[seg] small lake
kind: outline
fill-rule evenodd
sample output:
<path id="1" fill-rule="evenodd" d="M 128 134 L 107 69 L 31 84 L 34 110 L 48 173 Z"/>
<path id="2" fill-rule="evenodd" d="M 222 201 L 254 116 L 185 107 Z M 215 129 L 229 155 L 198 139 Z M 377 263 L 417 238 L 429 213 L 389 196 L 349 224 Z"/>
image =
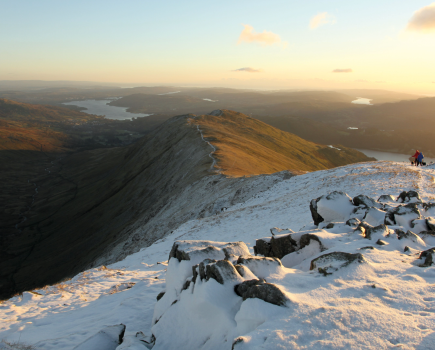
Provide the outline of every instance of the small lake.
<path id="1" fill-rule="evenodd" d="M 409 163 L 409 157 L 411 157 L 415 152 L 415 151 L 411 154 L 408 155 L 395 153 L 377 151 L 361 149 L 356 149 L 359 151 L 363 153 L 367 156 L 376 158 L 378 160 L 394 161 L 399 162 L 405 162 Z M 425 157 L 423 161 L 424 161 L 429 164 L 431 161 L 435 163 L 435 158 L 431 158 Z"/>
<path id="2" fill-rule="evenodd" d="M 113 99 L 107 99 L 103 100 L 92 100 L 74 101 L 63 103 L 65 105 L 73 105 L 86 108 L 86 110 L 81 111 L 89 114 L 100 115 L 104 115 L 106 119 L 125 120 L 130 120 L 134 117 L 144 117 L 152 114 L 139 114 L 127 112 L 127 107 L 121 107 L 108 105 Z"/>
<path id="3" fill-rule="evenodd" d="M 372 105 L 370 101 L 373 99 L 363 98 L 358 97 L 357 100 L 352 101 L 351 103 L 355 104 L 359 104 Z"/>

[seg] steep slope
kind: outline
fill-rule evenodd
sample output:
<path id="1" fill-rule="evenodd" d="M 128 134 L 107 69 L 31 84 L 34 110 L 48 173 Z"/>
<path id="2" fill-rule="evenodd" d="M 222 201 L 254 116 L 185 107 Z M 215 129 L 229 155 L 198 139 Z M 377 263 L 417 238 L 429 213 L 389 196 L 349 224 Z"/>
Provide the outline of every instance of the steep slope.
<path id="1" fill-rule="evenodd" d="M 218 149 L 215 153 L 222 173 L 231 176 L 253 175 L 276 172 L 284 170 L 291 170 L 295 172 L 321 170 L 352 163 L 371 160 L 360 152 L 345 147 L 335 148 L 317 144 L 307 141 L 293 134 L 279 130 L 256 119 L 251 118 L 243 114 L 226 110 L 219 110 L 209 115 L 205 115 L 195 118 L 194 122 L 198 125 L 208 139 Z"/>

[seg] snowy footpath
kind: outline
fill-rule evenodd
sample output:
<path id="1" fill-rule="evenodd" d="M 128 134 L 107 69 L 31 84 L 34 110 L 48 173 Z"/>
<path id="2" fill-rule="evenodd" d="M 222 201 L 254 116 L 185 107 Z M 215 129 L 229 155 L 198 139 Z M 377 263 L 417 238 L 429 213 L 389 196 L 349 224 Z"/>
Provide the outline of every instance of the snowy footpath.
<path id="1" fill-rule="evenodd" d="M 236 349 L 435 349 L 435 268 L 432 264 L 435 252 L 435 210 L 435 169 L 430 167 L 416 168 L 403 163 L 372 162 L 358 164 L 296 176 L 278 183 L 267 190 L 214 216 L 188 221 L 168 236 L 117 263 L 89 270 L 59 284 L 27 292 L 0 303 L 0 349 L 9 349 L 1 340 L 10 343 L 19 342 L 32 345 L 34 349 L 56 350 L 61 349 Z"/>

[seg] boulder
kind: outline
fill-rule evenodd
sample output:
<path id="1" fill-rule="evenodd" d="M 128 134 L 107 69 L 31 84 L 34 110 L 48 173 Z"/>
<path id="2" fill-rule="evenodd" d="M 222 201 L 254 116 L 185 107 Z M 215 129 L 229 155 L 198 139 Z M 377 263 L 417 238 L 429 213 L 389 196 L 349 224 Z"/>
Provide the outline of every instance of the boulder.
<path id="1" fill-rule="evenodd" d="M 324 219 L 317 211 L 317 202 L 323 197 L 319 197 L 319 198 L 311 200 L 310 205 L 310 211 L 315 225 L 319 225 L 320 223 L 324 221 Z"/>
<path id="2" fill-rule="evenodd" d="M 367 233 L 368 230 L 374 227 L 364 221 L 363 221 L 359 223 L 357 227 L 354 231 L 355 232 L 359 232 L 364 237 L 366 237 Z"/>
<path id="3" fill-rule="evenodd" d="M 388 228 L 386 225 L 382 224 L 375 227 L 371 227 L 367 229 L 364 235 L 364 238 L 369 239 L 371 239 L 375 237 L 373 236 L 378 236 L 380 235 L 382 237 L 389 233 Z"/>
<path id="4" fill-rule="evenodd" d="M 365 195 L 359 195 L 353 198 L 353 204 L 356 206 L 363 206 L 367 208 L 373 207 L 374 208 L 382 208 L 382 205 L 376 201 L 372 198 Z"/>
<path id="5" fill-rule="evenodd" d="M 383 245 L 387 245 L 388 243 L 383 240 L 379 239 L 378 239 L 376 243 L 377 244 L 382 246 Z"/>
<path id="6" fill-rule="evenodd" d="M 395 200 L 395 198 L 391 195 L 382 195 L 378 198 L 377 202 L 382 203 L 394 202 Z"/>
<path id="7" fill-rule="evenodd" d="M 361 221 L 362 221 L 365 216 L 367 212 L 367 208 L 359 207 L 355 207 L 349 217 L 356 218 Z"/>
<path id="8" fill-rule="evenodd" d="M 352 218 L 346 221 L 346 225 L 353 227 L 351 226 L 357 226 L 362 222 L 357 218 Z"/>
<path id="9" fill-rule="evenodd" d="M 425 212 L 425 216 L 427 217 L 430 216 L 435 216 L 435 203 L 423 203 L 423 207 Z"/>
<path id="10" fill-rule="evenodd" d="M 282 235 L 269 237 L 256 240 L 256 245 L 254 246 L 254 250 L 255 254 L 262 255 L 266 257 L 275 257 L 279 259 L 288 254 L 297 250 L 298 246 L 296 241 L 292 239 L 291 234 L 286 235 Z"/>
<path id="11" fill-rule="evenodd" d="M 310 241 L 315 241 L 319 243 L 320 245 L 320 249 L 323 250 L 324 250 L 324 248 L 318 236 L 315 236 L 317 235 L 306 233 L 308 234 L 304 234 L 300 237 L 299 244 L 299 249 L 303 249 L 304 247 L 309 245 L 312 242 Z"/>
<path id="12" fill-rule="evenodd" d="M 155 343 L 155 339 L 154 335 L 149 335 L 147 336 L 142 333 L 144 332 L 138 332 L 134 335 L 125 336 L 123 340 L 122 344 L 117 347 L 116 350 L 139 350 L 152 349 Z"/>
<path id="13" fill-rule="evenodd" d="M 423 240 L 416 234 L 409 230 L 407 230 L 407 232 L 402 231 L 404 230 L 396 229 L 395 232 L 396 233 L 399 240 L 406 239 L 408 239 L 415 243 L 421 244 L 421 245 L 425 246 L 425 244 Z"/>
<path id="14" fill-rule="evenodd" d="M 245 300 L 251 298 L 257 298 L 269 303 L 280 306 L 285 306 L 288 300 L 284 294 L 276 285 L 269 283 L 262 279 L 253 280 L 245 281 L 239 285 L 235 286 L 235 290 L 236 294 L 240 296 Z"/>
<path id="15" fill-rule="evenodd" d="M 354 262 L 359 263 L 365 262 L 364 256 L 360 253 L 350 254 L 352 253 L 338 252 L 331 252 L 323 255 L 312 260 L 310 266 L 310 270 L 317 268 L 319 272 L 325 275 L 331 274 L 341 268 L 345 267 Z"/>
<path id="16" fill-rule="evenodd" d="M 435 231 L 435 218 L 431 217 L 427 217 L 426 219 L 426 223 L 429 229 L 429 230 L 434 231 Z"/>
<path id="17" fill-rule="evenodd" d="M 237 271 L 243 278 L 248 279 L 255 279 L 256 277 L 246 266 L 237 264 L 234 266 Z"/>
<path id="18" fill-rule="evenodd" d="M 421 252 L 419 256 L 419 259 L 423 261 L 421 264 L 418 265 L 421 267 L 427 267 L 433 265 L 433 263 L 435 259 L 435 248 L 431 248 L 429 249 Z"/>
<path id="19" fill-rule="evenodd" d="M 345 193 L 340 191 L 335 191 L 323 196 L 322 196 L 315 200 L 316 204 L 316 209 L 317 215 L 319 215 L 323 218 L 325 222 L 343 222 L 347 220 L 355 207 L 352 203 L 352 198 Z"/>
<path id="20" fill-rule="evenodd" d="M 278 258 L 268 257 L 245 256 L 241 256 L 237 261 L 237 264 L 243 265 L 247 267 L 256 276 L 260 278 L 264 278 L 269 275 L 277 272 L 283 267 L 281 262 Z"/>
<path id="21" fill-rule="evenodd" d="M 386 212 L 374 207 L 369 207 L 371 208 L 368 208 L 364 217 L 364 221 L 368 223 L 373 226 L 377 226 L 381 224 L 384 224 L 385 220 Z"/>
<path id="22" fill-rule="evenodd" d="M 169 259 L 174 258 L 178 259 L 179 261 L 186 260 L 192 261 L 192 264 L 197 264 L 207 258 L 218 260 L 229 259 L 243 255 L 249 254 L 249 250 L 244 242 L 233 242 L 229 243 L 197 240 L 184 240 L 174 242 L 173 246 L 169 255 Z"/>
<path id="23" fill-rule="evenodd" d="M 421 203 L 422 201 L 420 196 L 418 192 L 414 191 L 410 190 L 412 191 L 402 191 L 397 199 L 400 203 Z"/>
<path id="24" fill-rule="evenodd" d="M 204 276 L 207 281 L 211 278 L 216 280 L 218 283 L 223 284 L 228 281 L 232 282 L 242 280 L 239 274 L 235 268 L 232 263 L 226 260 L 222 260 L 205 265 L 205 276 Z M 202 263 L 200 265 L 200 272 L 201 268 Z M 204 267 L 203 270 L 204 272 Z"/>
<path id="25" fill-rule="evenodd" d="M 124 336 L 126 325 L 120 324 L 106 327 L 101 330 L 97 333 L 87 339 L 83 342 L 76 346 L 73 350 L 115 350 L 122 341 Z"/>
<path id="26" fill-rule="evenodd" d="M 402 226 L 406 228 L 410 228 L 411 226 L 411 222 L 416 219 L 421 219 L 421 215 L 419 210 L 416 204 L 415 203 L 411 203 L 403 206 L 399 206 L 397 207 L 392 211 L 394 215 L 394 220 L 396 224 Z"/>

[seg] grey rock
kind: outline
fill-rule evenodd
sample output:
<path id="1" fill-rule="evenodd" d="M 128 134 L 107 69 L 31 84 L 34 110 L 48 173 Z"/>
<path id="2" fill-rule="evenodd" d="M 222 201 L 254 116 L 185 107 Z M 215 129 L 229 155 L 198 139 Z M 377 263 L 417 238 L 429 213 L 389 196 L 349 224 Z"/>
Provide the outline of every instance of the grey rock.
<path id="1" fill-rule="evenodd" d="M 246 266 L 237 264 L 233 266 L 235 267 L 235 268 L 239 274 L 243 277 L 247 276 L 250 272 L 250 271 Z"/>
<path id="2" fill-rule="evenodd" d="M 159 301 L 165 294 L 165 292 L 161 292 L 157 295 L 156 300 Z"/>
<path id="3" fill-rule="evenodd" d="M 299 245 L 300 249 L 301 249 L 310 244 L 312 240 L 317 241 L 320 245 L 320 249 L 323 250 L 324 248 L 321 241 L 317 235 L 307 233 L 302 235 L 299 241 Z"/>
<path id="4" fill-rule="evenodd" d="M 377 201 L 381 203 L 390 202 L 394 202 L 395 200 L 395 198 L 391 195 L 381 195 L 378 199 Z"/>
<path id="5" fill-rule="evenodd" d="M 376 243 L 377 244 L 383 246 L 383 245 L 387 245 L 388 243 L 380 239 L 378 239 Z"/>
<path id="6" fill-rule="evenodd" d="M 372 250 L 375 248 L 372 246 L 367 246 L 359 248 L 359 250 L 367 250 L 368 249 Z"/>
<path id="7" fill-rule="evenodd" d="M 403 191 L 396 200 L 402 202 L 400 203 L 408 202 L 412 200 L 416 200 L 416 201 L 421 203 L 422 201 L 420 196 L 418 192 L 414 191 L 410 190 L 412 191 Z"/>
<path id="8" fill-rule="evenodd" d="M 115 350 L 122 341 L 125 333 L 126 326 L 122 324 L 110 326 L 104 328 L 72 349 L 75 350 Z"/>
<path id="9" fill-rule="evenodd" d="M 278 266 L 282 266 L 280 259 L 273 257 L 264 257 L 246 256 L 242 256 L 237 260 L 237 264 L 247 265 L 248 266 L 253 263 L 259 263 L 270 264 Z"/>
<path id="10" fill-rule="evenodd" d="M 435 231 L 435 218 L 431 217 L 427 217 L 426 219 L 426 223 L 428 227 L 431 231 Z"/>
<path id="11" fill-rule="evenodd" d="M 427 267 L 433 265 L 435 257 L 435 248 L 430 248 L 430 249 L 423 251 L 420 253 L 419 258 L 420 259 L 424 260 L 424 262 L 418 266 L 423 267 Z"/>
<path id="12" fill-rule="evenodd" d="M 354 231 L 354 232 L 358 232 L 362 234 L 364 238 L 366 235 L 368 230 L 373 228 L 374 227 L 364 221 L 363 221 L 359 223 L 357 227 Z"/>
<path id="13" fill-rule="evenodd" d="M 353 198 L 353 204 L 357 206 L 359 206 L 361 205 L 367 208 L 371 207 L 380 208 L 382 207 L 382 205 L 374 200 L 374 199 L 365 195 L 359 195 Z"/>
<path id="14" fill-rule="evenodd" d="M 353 227 L 351 226 L 357 226 L 362 222 L 357 218 L 350 218 L 350 219 L 346 221 L 346 225 Z"/>
<path id="15" fill-rule="evenodd" d="M 207 281 L 211 278 L 216 280 L 218 283 L 223 284 L 227 281 L 236 281 L 240 280 L 240 276 L 235 268 L 231 262 L 225 260 L 221 260 L 211 264 L 206 265 L 206 279 Z"/>
<path id="16" fill-rule="evenodd" d="M 360 253 L 350 254 L 352 253 L 336 252 L 332 252 L 323 255 L 312 260 L 310 266 L 310 270 L 317 268 L 319 272 L 325 275 L 330 274 L 339 269 L 345 267 L 354 262 L 359 263 L 365 262 L 364 256 Z"/>
<path id="17" fill-rule="evenodd" d="M 388 227 L 384 224 L 382 224 L 375 227 L 368 228 L 365 233 L 364 238 L 369 239 L 373 239 L 371 238 L 375 235 L 374 234 L 383 232 L 388 231 Z"/>
<path id="18" fill-rule="evenodd" d="M 334 223 L 330 223 L 328 224 L 327 224 L 325 228 L 328 229 L 332 229 L 334 227 Z"/>
<path id="19" fill-rule="evenodd" d="M 298 249 L 297 242 L 291 238 L 291 234 L 288 235 L 280 236 L 273 236 L 269 239 L 262 239 L 256 240 L 256 244 L 254 248 L 255 255 L 256 254 L 262 255 L 266 257 L 275 257 L 280 259 L 284 256 L 297 250 Z"/>
<path id="20" fill-rule="evenodd" d="M 285 306 L 288 300 L 281 290 L 275 285 L 265 282 L 265 280 L 248 280 L 250 281 L 245 281 L 235 287 L 235 291 L 237 295 L 241 296 L 245 300 L 251 298 L 257 298 L 269 303 L 280 306 Z"/>
<path id="21" fill-rule="evenodd" d="M 396 233 L 399 240 L 405 239 L 409 239 L 415 243 L 423 243 L 420 237 L 416 234 L 409 230 L 406 232 L 402 231 L 404 230 L 396 229 L 395 232 Z"/>
<path id="22" fill-rule="evenodd" d="M 319 225 L 320 223 L 324 221 L 324 219 L 317 211 L 317 202 L 323 197 L 319 197 L 319 198 L 311 200 L 310 205 L 310 211 L 315 225 Z"/>

